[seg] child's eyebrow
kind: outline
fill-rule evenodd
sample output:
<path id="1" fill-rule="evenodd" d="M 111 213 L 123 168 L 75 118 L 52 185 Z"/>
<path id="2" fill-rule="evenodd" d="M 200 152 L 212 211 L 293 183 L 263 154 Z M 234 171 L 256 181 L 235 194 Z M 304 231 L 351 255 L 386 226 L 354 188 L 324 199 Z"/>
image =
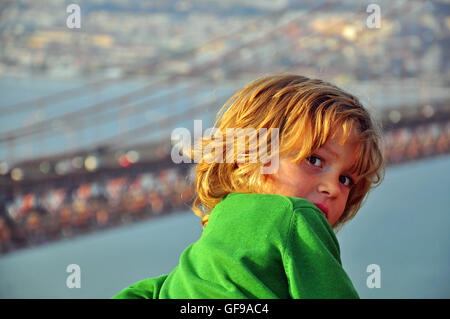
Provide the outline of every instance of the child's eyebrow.
<path id="1" fill-rule="evenodd" d="M 322 150 L 330 153 L 335 159 L 339 159 L 339 157 L 338 153 L 331 149 L 331 147 L 323 145 L 319 150 Z M 347 169 L 349 171 L 351 175 L 357 176 L 360 175 L 356 172 L 352 172 L 353 169 L 355 165 L 355 163 L 350 164 Z"/>
<path id="2" fill-rule="evenodd" d="M 335 152 L 329 147 L 324 145 L 322 148 L 324 150 L 331 154 L 336 160 L 338 158 L 338 154 Z"/>

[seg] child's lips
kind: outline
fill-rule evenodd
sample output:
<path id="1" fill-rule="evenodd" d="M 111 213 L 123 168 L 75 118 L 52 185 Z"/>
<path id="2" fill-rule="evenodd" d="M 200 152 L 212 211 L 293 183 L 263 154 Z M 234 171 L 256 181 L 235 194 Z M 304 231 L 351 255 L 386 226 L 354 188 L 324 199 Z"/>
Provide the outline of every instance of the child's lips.
<path id="1" fill-rule="evenodd" d="M 314 203 L 322 212 L 325 216 L 327 220 L 328 218 L 328 208 L 325 204 L 321 203 Z"/>

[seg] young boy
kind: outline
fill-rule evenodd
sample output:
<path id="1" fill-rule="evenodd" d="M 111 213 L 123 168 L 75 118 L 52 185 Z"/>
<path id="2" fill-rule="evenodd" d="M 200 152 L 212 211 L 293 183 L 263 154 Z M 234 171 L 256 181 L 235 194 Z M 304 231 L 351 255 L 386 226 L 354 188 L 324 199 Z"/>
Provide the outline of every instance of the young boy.
<path id="1" fill-rule="evenodd" d="M 196 196 L 193 206 L 194 212 L 201 217 L 204 228 L 201 238 L 186 249 L 181 256 L 179 264 L 170 274 L 143 280 L 125 289 L 113 298 L 221 298 L 359 298 L 341 264 L 339 244 L 334 233 L 356 214 L 371 187 L 381 183 L 383 171 L 383 159 L 380 143 L 380 134 L 369 114 L 355 97 L 328 83 L 296 75 L 267 76 L 250 84 L 232 96 L 219 112 L 215 125 L 220 133 L 225 133 L 227 128 L 255 129 L 249 132 L 266 132 L 262 135 L 237 140 L 238 151 L 234 153 L 236 138 L 202 138 L 200 152 L 207 147 L 215 150 L 212 158 L 222 157 L 225 161 L 203 160 L 196 167 Z M 269 166 L 277 168 L 269 171 L 262 169 Z M 254 161 L 255 149 L 259 160 Z M 274 140 L 273 130 L 277 132 Z"/>

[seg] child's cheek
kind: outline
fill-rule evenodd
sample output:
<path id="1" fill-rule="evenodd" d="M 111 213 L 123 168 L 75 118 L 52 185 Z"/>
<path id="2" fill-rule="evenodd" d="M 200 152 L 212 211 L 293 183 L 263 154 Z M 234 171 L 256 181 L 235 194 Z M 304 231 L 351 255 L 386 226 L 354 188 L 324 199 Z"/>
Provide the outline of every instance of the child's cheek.
<path id="1" fill-rule="evenodd" d="M 307 163 L 306 161 L 303 161 L 300 166 L 300 167 L 302 174 L 312 175 L 319 172 L 320 168 Z"/>

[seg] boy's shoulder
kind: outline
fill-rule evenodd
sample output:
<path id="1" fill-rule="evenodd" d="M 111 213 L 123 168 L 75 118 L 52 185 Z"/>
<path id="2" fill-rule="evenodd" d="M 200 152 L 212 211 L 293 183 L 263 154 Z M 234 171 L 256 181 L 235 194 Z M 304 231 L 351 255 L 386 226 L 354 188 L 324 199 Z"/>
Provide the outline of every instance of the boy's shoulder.
<path id="1" fill-rule="evenodd" d="M 303 237 L 303 240 L 312 236 L 318 239 L 331 251 L 339 258 L 340 250 L 338 241 L 332 228 L 319 208 L 309 201 L 305 199 L 296 197 L 291 197 L 275 194 L 245 193 L 230 193 L 217 206 L 221 204 L 218 208 L 216 216 L 212 213 L 209 223 L 213 220 L 220 220 L 219 224 L 228 226 L 226 232 L 231 235 L 236 231 L 241 234 L 240 238 L 248 236 L 254 239 L 267 238 L 267 233 L 271 233 L 280 238 L 291 238 Z"/>
<path id="2" fill-rule="evenodd" d="M 289 223 L 292 218 L 304 220 L 315 220 L 320 223 L 327 223 L 320 210 L 312 203 L 306 199 L 274 194 L 248 193 L 230 193 L 220 202 L 216 206 L 212 212 L 210 220 L 219 219 L 223 221 L 227 219 L 235 222 L 252 224 L 254 222 L 260 225 L 264 222 L 274 224 L 284 223 Z"/>
<path id="3" fill-rule="evenodd" d="M 216 206 L 211 213 L 207 226 L 204 230 L 202 237 L 207 238 L 211 236 L 215 238 L 220 238 L 221 242 L 231 242 L 236 241 L 248 243 L 257 242 L 259 246 L 263 241 L 280 242 L 285 243 L 288 238 L 302 236 L 308 237 L 312 234 L 331 246 L 335 246 L 337 241 L 331 227 L 320 210 L 312 203 L 305 199 L 274 194 L 246 193 L 230 193 L 220 202 Z"/>
<path id="4" fill-rule="evenodd" d="M 282 211 L 289 210 L 298 212 L 299 210 L 310 211 L 321 215 L 320 210 L 311 202 L 305 199 L 296 197 L 292 197 L 276 194 L 248 193 L 229 193 L 217 206 L 218 209 L 229 208 L 234 206 L 240 210 L 265 210 L 269 209 L 272 211 Z"/>

